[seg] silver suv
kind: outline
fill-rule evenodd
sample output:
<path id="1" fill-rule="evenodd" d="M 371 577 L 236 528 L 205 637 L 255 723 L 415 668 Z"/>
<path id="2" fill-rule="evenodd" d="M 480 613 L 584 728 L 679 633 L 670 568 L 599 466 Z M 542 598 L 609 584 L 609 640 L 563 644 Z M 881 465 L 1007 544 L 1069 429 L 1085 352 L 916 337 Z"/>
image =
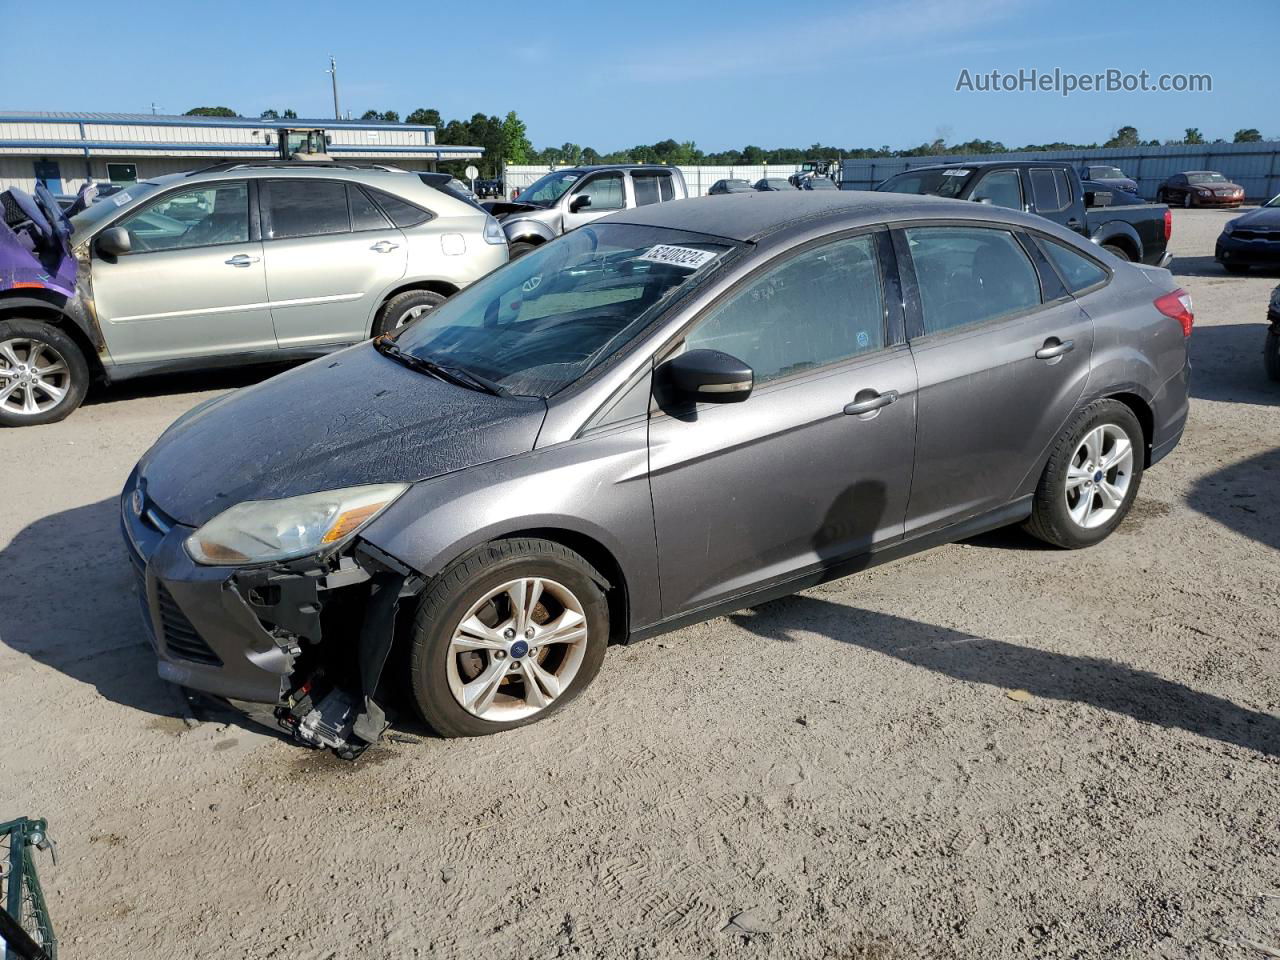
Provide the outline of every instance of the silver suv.
<path id="1" fill-rule="evenodd" d="M 496 220 L 473 201 L 451 189 L 449 175 L 350 164 L 224 163 L 198 172 L 165 176 L 137 183 L 88 207 L 70 220 L 70 228 L 50 238 L 48 255 L 74 260 L 75 290 L 73 296 L 11 297 L 0 291 L 0 394 L 0 424 L 19 425 L 57 421 L 79 406 L 91 378 L 114 381 L 142 374 L 317 355 L 397 329 L 508 260 L 507 240 Z"/>
<path id="2" fill-rule="evenodd" d="M 570 230 L 617 211 L 688 198 L 688 191 L 681 172 L 677 167 L 639 164 L 581 166 L 552 171 L 519 192 L 516 200 L 491 202 L 485 205 L 499 220 L 510 244 L 510 254 L 513 259 Z"/>

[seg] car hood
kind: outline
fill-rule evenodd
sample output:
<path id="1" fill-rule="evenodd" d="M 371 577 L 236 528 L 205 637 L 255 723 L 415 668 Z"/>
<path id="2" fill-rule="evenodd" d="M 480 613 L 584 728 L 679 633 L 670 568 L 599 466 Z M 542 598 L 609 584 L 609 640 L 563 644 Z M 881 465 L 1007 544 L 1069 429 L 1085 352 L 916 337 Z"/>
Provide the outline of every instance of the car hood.
<path id="1" fill-rule="evenodd" d="M 1280 227 L 1280 207 L 1260 207 L 1231 221 L 1235 227 L 1270 227 L 1275 228 Z"/>
<path id="2" fill-rule="evenodd" d="M 500 221 L 516 215 L 525 215 L 550 212 L 551 208 L 517 201 L 487 201 L 481 205 L 493 216 Z"/>
<path id="3" fill-rule="evenodd" d="M 198 527 L 228 507 L 245 500 L 276 499 L 366 483 L 413 482 L 531 450 L 547 411 L 541 399 L 499 397 L 459 387 L 404 367 L 366 343 L 307 364 L 256 385 L 229 394 L 193 410 L 173 424 L 146 454 L 138 467 L 149 497 L 164 511 L 179 522 Z"/>

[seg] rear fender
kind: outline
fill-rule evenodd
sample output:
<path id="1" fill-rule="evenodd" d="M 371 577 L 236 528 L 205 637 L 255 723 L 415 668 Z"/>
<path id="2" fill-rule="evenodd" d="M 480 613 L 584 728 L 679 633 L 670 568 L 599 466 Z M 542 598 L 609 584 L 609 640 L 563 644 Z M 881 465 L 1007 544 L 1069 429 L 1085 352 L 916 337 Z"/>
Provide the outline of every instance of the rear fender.
<path id="1" fill-rule="evenodd" d="M 1144 254 L 1144 246 L 1138 233 L 1132 225 L 1124 221 L 1118 220 L 1111 220 L 1094 229 L 1091 234 L 1091 239 L 1099 245 L 1114 244 L 1130 248 L 1133 252 L 1135 261 L 1142 261 Z"/>

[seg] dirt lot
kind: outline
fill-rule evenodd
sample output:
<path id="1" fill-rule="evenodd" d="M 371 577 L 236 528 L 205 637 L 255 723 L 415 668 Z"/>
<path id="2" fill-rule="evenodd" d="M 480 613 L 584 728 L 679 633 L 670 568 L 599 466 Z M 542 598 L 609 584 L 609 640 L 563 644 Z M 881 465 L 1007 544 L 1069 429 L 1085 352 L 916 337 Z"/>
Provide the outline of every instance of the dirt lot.
<path id="1" fill-rule="evenodd" d="M 1280 957 L 1280 386 L 1265 381 L 1260 354 L 1271 277 L 1227 278 L 1211 261 L 1213 240 L 1229 213 L 1175 211 L 1175 270 L 1196 299 L 1194 408 L 1181 448 L 1146 477 L 1133 515 L 1110 541 L 1085 552 L 1048 551 L 1015 531 L 988 535 L 643 644 L 612 650 L 593 689 L 551 721 L 487 740 L 392 742 L 353 765 L 304 750 L 230 714 L 183 718 L 185 703 L 155 677 L 118 532 L 114 500 L 134 461 L 173 418 L 208 395 L 251 381 L 252 374 L 156 382 L 111 393 L 59 425 L 0 433 L 0 815 L 46 815 L 59 842 L 59 864 L 41 863 L 64 957 L 334 958 L 377 957 L 828 957 L 832 958 L 1009 957 Z"/>

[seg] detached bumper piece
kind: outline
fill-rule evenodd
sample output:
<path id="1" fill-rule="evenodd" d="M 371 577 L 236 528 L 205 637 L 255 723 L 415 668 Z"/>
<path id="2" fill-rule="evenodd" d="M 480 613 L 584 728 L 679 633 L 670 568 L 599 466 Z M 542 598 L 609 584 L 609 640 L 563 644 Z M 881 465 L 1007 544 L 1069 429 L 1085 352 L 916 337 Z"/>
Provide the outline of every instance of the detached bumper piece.
<path id="1" fill-rule="evenodd" d="M 301 743 L 353 759 L 378 740 L 389 724 L 379 685 L 393 643 L 400 600 L 420 593 L 424 581 L 400 561 L 359 540 L 338 554 L 245 569 L 196 565 L 183 546 L 194 529 L 176 522 L 147 497 L 145 489 L 132 477 L 122 496 L 121 515 L 125 538 L 137 575 L 145 630 L 157 654 L 159 675 L 170 682 L 225 699 L 274 704 L 277 721 Z"/>

